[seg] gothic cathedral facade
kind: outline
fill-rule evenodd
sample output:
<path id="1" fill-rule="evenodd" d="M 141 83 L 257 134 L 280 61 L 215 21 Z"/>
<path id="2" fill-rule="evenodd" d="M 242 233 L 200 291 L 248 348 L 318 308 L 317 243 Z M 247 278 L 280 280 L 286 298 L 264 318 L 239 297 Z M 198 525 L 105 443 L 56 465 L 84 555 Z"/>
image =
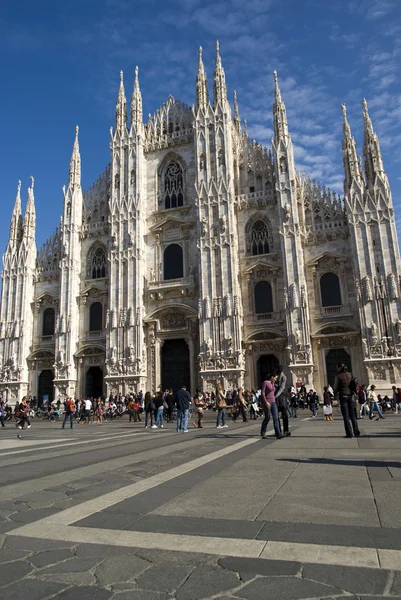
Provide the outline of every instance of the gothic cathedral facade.
<path id="1" fill-rule="evenodd" d="M 266 373 L 281 364 L 292 384 L 302 382 L 319 390 L 333 381 L 336 362 L 347 362 L 360 382 L 375 382 L 381 390 L 401 382 L 401 272 L 393 203 L 379 144 L 364 100 L 363 108 L 364 130 L 363 168 L 343 105 L 344 198 L 296 171 L 292 142 L 276 72 L 273 111 L 274 137 L 270 150 L 251 140 L 240 118 L 235 94 L 233 115 L 227 97 L 225 76 L 217 44 L 212 103 L 200 49 L 195 104 L 192 108 L 171 97 L 144 125 L 137 69 L 128 119 L 122 72 L 116 107 L 115 126 L 110 135 L 111 160 L 108 168 L 86 192 L 81 188 L 81 161 L 77 128 L 60 226 L 37 252 L 33 177 L 23 219 L 19 183 L 3 265 L 0 323 L 0 394 L 10 399 L 28 394 L 51 400 L 68 394 L 77 397 L 182 386 L 210 390 L 220 381 L 226 389 L 240 386 L 257 389 Z"/>

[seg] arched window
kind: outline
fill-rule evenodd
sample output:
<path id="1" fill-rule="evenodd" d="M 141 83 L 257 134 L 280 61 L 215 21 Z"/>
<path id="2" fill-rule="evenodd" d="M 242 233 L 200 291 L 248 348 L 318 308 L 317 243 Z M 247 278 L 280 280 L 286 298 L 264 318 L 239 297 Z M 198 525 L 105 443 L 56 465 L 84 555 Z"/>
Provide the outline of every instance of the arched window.
<path id="1" fill-rule="evenodd" d="M 54 335 L 55 331 L 55 310 L 52 308 L 46 308 L 43 314 L 43 322 L 42 335 L 45 336 L 50 336 Z"/>
<path id="2" fill-rule="evenodd" d="M 266 222 L 262 220 L 258 220 L 253 225 L 250 233 L 251 237 L 250 244 L 251 250 L 251 254 L 254 255 L 265 254 L 269 253 L 269 236 L 268 227 Z"/>
<path id="3" fill-rule="evenodd" d="M 106 277 L 106 255 L 104 250 L 102 247 L 98 247 L 95 251 L 92 256 L 91 265 L 91 278 L 94 279 L 102 278 Z"/>
<path id="4" fill-rule="evenodd" d="M 178 244 L 171 244 L 164 250 L 164 270 L 163 268 L 164 276 L 164 280 L 178 279 L 183 277 L 183 251 L 182 247 Z"/>
<path id="5" fill-rule="evenodd" d="M 183 172 L 181 166 L 176 162 L 171 162 L 166 169 L 164 179 L 164 201 L 165 209 L 168 209 L 183 206 L 184 201 L 183 188 Z"/>
<path id="6" fill-rule="evenodd" d="M 320 285 L 322 305 L 323 307 L 338 306 L 342 305 L 340 283 L 338 276 L 335 273 L 329 272 L 323 275 L 320 279 Z"/>
<path id="7" fill-rule="evenodd" d="M 270 283 L 266 281 L 260 281 L 255 285 L 254 292 L 255 310 L 255 314 L 264 314 L 273 312 L 273 305 L 272 288 Z"/>
<path id="8" fill-rule="evenodd" d="M 101 331 L 103 328 L 103 308 L 101 302 L 94 302 L 90 307 L 89 331 Z"/>

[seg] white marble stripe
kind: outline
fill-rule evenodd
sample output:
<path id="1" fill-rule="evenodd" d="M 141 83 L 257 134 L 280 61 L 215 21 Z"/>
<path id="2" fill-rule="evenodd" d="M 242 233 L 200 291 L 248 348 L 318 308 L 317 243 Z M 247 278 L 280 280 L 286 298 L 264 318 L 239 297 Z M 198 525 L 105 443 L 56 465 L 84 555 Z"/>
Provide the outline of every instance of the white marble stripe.
<path id="1" fill-rule="evenodd" d="M 208 463 L 255 443 L 260 443 L 259 438 L 250 438 L 211 453 L 162 472 L 150 477 L 113 491 L 65 510 L 61 514 L 59 513 L 35 522 L 39 533 L 41 528 L 50 524 L 55 527 L 59 524 L 61 519 L 64 524 L 69 525 L 77 521 L 92 515 L 119 502 L 133 497 L 141 493 L 158 486 Z M 20 529 L 13 530 L 13 534 L 20 531 Z M 204 442 L 204 438 L 199 438 L 199 442 Z M 119 465 L 121 468 L 121 459 L 119 459 Z"/>

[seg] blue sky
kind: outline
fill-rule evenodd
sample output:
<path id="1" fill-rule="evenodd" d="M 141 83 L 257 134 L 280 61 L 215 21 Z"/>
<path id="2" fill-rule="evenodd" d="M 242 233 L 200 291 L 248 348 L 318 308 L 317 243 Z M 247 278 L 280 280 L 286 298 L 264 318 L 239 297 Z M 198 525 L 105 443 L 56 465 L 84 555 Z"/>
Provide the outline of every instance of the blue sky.
<path id="1" fill-rule="evenodd" d="M 250 136 L 269 146 L 272 135 L 273 70 L 277 69 L 288 116 L 298 168 L 338 191 L 342 190 L 343 177 L 341 147 L 342 123 L 340 103 L 345 101 L 352 130 L 362 154 L 362 98 L 367 98 L 374 126 L 379 135 L 385 164 L 392 188 L 398 223 L 401 229 L 401 13 L 399 0 L 45 0 L 2 0 L 0 12 L 0 65 L 2 77 L 0 112 L 2 137 L 1 186 L 2 219 L 0 225 L 2 248 L 7 244 L 10 217 L 18 182 L 21 178 L 24 205 L 30 175 L 35 176 L 35 197 L 37 209 L 37 241 L 39 246 L 58 225 L 62 209 L 62 185 L 67 182 L 75 125 L 79 124 L 84 187 L 88 187 L 109 162 L 109 129 L 114 123 L 114 109 L 119 81 L 119 70 L 123 69 L 127 97 L 131 96 L 134 68 L 139 65 L 145 115 L 154 112 L 170 94 L 189 104 L 193 104 L 199 44 L 204 47 L 204 58 L 210 85 L 214 66 L 215 40 L 219 39 L 229 94 L 237 90 L 241 116 L 247 119 Z"/>

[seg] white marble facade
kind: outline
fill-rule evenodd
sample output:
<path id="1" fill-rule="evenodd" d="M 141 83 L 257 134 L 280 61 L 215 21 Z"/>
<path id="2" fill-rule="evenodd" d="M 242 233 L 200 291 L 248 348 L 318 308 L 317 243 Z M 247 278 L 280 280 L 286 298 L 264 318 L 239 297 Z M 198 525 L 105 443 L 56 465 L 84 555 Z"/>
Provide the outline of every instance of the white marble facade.
<path id="1" fill-rule="evenodd" d="M 115 125 L 110 132 L 111 162 L 89 190 L 81 189 L 81 162 L 77 128 L 60 226 L 38 252 L 35 245 L 34 183 L 32 178 L 25 215 L 21 216 L 20 183 L 12 216 L 9 241 L 4 255 L 0 323 L 0 392 L 9 399 L 29 393 L 44 397 L 96 395 L 113 391 L 150 390 L 181 383 L 210 390 L 219 380 L 226 387 L 257 387 L 266 371 L 282 363 L 290 380 L 316 386 L 319 391 L 333 376 L 334 363 L 345 359 L 361 382 L 375 381 L 381 390 L 401 381 L 401 272 L 392 198 L 378 142 L 364 100 L 363 113 L 365 132 L 362 167 L 343 106 L 344 199 L 296 171 L 292 143 L 276 73 L 273 110 L 274 138 L 269 150 L 250 138 L 240 119 L 236 95 L 233 114 L 227 98 L 225 76 L 217 46 L 211 103 L 200 49 L 195 106 L 190 107 L 171 97 L 144 125 L 137 69 L 128 116 L 122 73 L 116 107 Z"/>

